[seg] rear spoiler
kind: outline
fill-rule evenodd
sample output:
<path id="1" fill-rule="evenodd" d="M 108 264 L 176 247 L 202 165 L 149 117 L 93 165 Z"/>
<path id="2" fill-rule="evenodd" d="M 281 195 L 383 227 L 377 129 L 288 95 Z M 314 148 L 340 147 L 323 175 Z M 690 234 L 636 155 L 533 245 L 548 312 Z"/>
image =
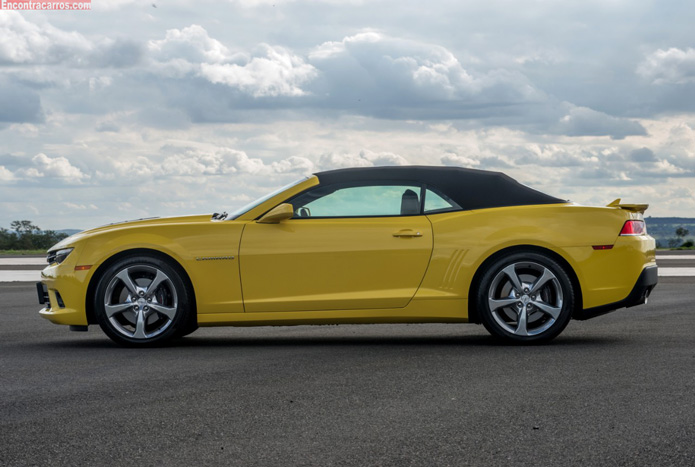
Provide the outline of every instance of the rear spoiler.
<path id="1" fill-rule="evenodd" d="M 617 207 L 631 212 L 640 213 L 644 213 L 649 206 L 648 204 L 620 204 L 621 199 L 619 198 L 612 202 L 607 205 L 607 207 Z"/>

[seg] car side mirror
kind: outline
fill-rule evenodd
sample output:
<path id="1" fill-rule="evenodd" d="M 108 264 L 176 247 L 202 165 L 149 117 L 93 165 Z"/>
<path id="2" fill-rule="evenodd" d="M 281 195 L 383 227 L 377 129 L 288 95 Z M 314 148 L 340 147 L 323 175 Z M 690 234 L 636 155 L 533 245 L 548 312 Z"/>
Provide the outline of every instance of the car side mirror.
<path id="1" fill-rule="evenodd" d="M 271 210 L 261 217 L 257 222 L 267 224 L 274 224 L 292 218 L 294 215 L 294 209 L 292 204 L 286 203 L 282 203 Z"/>

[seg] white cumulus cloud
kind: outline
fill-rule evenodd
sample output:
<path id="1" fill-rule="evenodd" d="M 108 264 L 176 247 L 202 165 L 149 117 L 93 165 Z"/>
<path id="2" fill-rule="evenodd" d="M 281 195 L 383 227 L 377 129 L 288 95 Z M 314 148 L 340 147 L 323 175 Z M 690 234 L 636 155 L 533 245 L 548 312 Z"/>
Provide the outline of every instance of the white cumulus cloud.
<path id="1" fill-rule="evenodd" d="M 443 165 L 450 166 L 456 166 L 469 168 L 479 166 L 481 161 L 469 157 L 460 155 L 453 153 L 447 153 L 441 157 L 440 161 Z"/>
<path id="2" fill-rule="evenodd" d="M 319 162 L 319 167 L 324 170 L 354 167 L 391 166 L 408 165 L 408 161 L 400 155 L 389 152 L 375 152 L 368 150 L 363 150 L 358 153 L 329 153 L 321 156 Z"/>
<path id="3" fill-rule="evenodd" d="M 695 82 L 695 49 L 691 48 L 684 49 L 676 48 L 670 48 L 666 50 L 659 49 L 646 56 L 644 60 L 637 68 L 638 73 L 655 84 L 679 84 Z"/>
<path id="4" fill-rule="evenodd" d="M 452 53 L 445 48 L 437 45 L 390 37 L 376 32 L 366 32 L 346 37 L 341 42 L 326 42 L 317 47 L 308 56 L 321 69 L 332 71 L 340 70 L 361 77 L 362 84 L 366 85 L 370 83 L 386 90 L 413 93 L 417 96 L 440 99 L 453 99 L 479 91 L 481 84 L 472 78 Z M 369 89 L 360 89 L 364 92 Z"/>
<path id="5" fill-rule="evenodd" d="M 227 148 L 222 148 L 215 151 L 188 150 L 182 153 L 169 156 L 161 163 L 161 171 L 167 175 L 191 176 L 239 174 L 262 175 L 294 173 L 309 173 L 313 168 L 313 163 L 308 159 L 295 156 L 267 164 L 262 159 L 249 157 L 245 152 Z"/>
<path id="6" fill-rule="evenodd" d="M 307 93 L 300 86 L 316 77 L 317 71 L 313 66 L 307 63 L 300 57 L 283 48 L 262 44 L 263 55 L 253 57 L 246 63 L 241 65 L 234 63 L 217 63 L 213 64 L 205 63 L 201 64 L 201 75 L 213 83 L 222 84 L 239 89 L 256 97 L 275 96 L 301 96 Z"/>
<path id="7" fill-rule="evenodd" d="M 62 156 L 50 157 L 43 153 L 40 153 L 31 158 L 31 167 L 19 169 L 17 173 L 26 178 L 51 178 L 60 179 L 67 183 L 79 183 L 85 179 L 89 178 L 87 174 L 83 173 L 79 168 L 71 164 L 67 158 Z"/>
<path id="8" fill-rule="evenodd" d="M 209 36 L 207 29 L 195 24 L 184 28 L 167 30 L 164 39 L 148 41 L 148 50 L 157 70 L 167 76 L 177 78 L 192 76 L 200 76 L 211 83 L 225 85 L 255 97 L 300 96 L 307 94 L 302 85 L 317 77 L 317 70 L 300 56 L 283 47 L 276 47 L 266 44 L 260 44 L 256 53 L 234 51 L 219 41 Z"/>
<path id="9" fill-rule="evenodd" d="M 194 24 L 182 29 L 171 29 L 166 31 L 164 39 L 149 41 L 148 48 L 152 56 L 159 61 L 184 60 L 193 63 L 218 63 L 226 61 L 232 57 L 230 50 L 219 41 L 210 37 L 205 29 L 199 25 Z"/>
<path id="10" fill-rule="evenodd" d="M 12 172 L 6 168 L 4 166 L 0 165 L 0 181 L 10 181 L 14 179 L 14 176 Z"/>
<path id="11" fill-rule="evenodd" d="M 98 208 L 95 204 L 89 203 L 91 204 L 80 204 L 69 202 L 64 202 L 63 205 L 68 208 L 74 210 L 82 211 L 87 210 L 97 210 Z"/>
<path id="12" fill-rule="evenodd" d="M 0 15 L 0 63 L 23 64 L 57 63 L 67 60 L 74 62 L 79 62 L 81 58 L 92 49 L 92 44 L 81 34 L 75 31 L 69 32 L 57 28 L 48 23 L 39 24 L 28 21 L 19 13 L 14 11 L 3 11 Z"/>
<path id="13" fill-rule="evenodd" d="M 441 45 L 390 36 L 376 32 L 363 32 L 335 41 L 324 42 L 309 53 L 309 61 L 318 68 L 324 78 L 325 92 L 335 100 L 347 99 L 382 108 L 389 106 L 393 108 L 422 107 L 416 112 L 431 118 L 444 115 L 466 116 L 471 105 L 478 106 L 483 102 L 494 103 L 496 107 L 545 99 L 543 93 L 537 90 L 522 76 L 517 73 L 494 69 L 483 73 L 473 73 L 464 67 L 454 53 Z"/>

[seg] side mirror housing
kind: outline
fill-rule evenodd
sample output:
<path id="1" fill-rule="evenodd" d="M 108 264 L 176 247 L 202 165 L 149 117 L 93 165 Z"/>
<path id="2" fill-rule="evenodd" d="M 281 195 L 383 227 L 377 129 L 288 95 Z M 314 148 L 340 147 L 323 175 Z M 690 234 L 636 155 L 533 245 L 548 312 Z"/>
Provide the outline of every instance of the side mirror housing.
<path id="1" fill-rule="evenodd" d="M 261 217 L 257 222 L 267 224 L 274 224 L 292 218 L 294 215 L 294 210 L 292 204 L 286 203 L 282 203 L 271 210 Z"/>

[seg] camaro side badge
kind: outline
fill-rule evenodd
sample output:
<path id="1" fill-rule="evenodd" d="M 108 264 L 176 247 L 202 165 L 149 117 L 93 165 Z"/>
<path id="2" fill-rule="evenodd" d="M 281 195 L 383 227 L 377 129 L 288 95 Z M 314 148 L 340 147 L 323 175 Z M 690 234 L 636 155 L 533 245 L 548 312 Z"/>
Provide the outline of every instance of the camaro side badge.
<path id="1" fill-rule="evenodd" d="M 196 261 L 200 261 L 217 260 L 233 260 L 235 256 L 219 256 L 217 257 L 196 257 Z"/>

